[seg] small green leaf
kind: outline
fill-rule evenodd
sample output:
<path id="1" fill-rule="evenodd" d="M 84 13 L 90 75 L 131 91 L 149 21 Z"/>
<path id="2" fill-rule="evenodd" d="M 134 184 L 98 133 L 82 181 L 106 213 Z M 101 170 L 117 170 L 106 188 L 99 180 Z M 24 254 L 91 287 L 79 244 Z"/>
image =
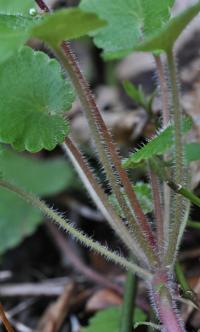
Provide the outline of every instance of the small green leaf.
<path id="1" fill-rule="evenodd" d="M 138 88 L 131 83 L 132 82 L 126 81 L 123 84 L 124 89 L 127 95 L 131 98 L 137 103 L 143 107 L 146 107 L 146 97 L 141 87 Z"/>
<path id="2" fill-rule="evenodd" d="M 25 189 L 30 192 L 34 193 L 41 196 L 49 196 L 55 194 L 76 183 L 76 178 L 72 168 L 63 159 L 59 158 L 43 161 L 39 159 L 27 157 L 26 155 L 17 153 L 0 145 L 0 167 L 3 178 L 10 181 L 16 185 Z M 41 212 L 33 208 L 15 194 L 2 189 L 0 189 L 0 232 L 1 236 L 0 247 L 0 253 L 1 253 L 17 245 L 27 236 L 32 234 L 43 220 L 43 216 Z"/>
<path id="3" fill-rule="evenodd" d="M 123 162 L 123 167 L 126 168 L 133 168 L 137 166 L 140 163 L 151 158 L 156 155 L 163 155 L 166 150 L 170 148 L 171 148 L 174 143 L 173 133 L 174 129 L 174 126 L 170 125 L 170 126 L 163 130 L 156 136 L 145 145 L 141 148 L 132 154 L 131 153 L 130 157 Z M 186 118 L 183 123 L 183 132 L 186 133 L 190 130 L 192 125 L 191 121 L 187 118 Z"/>
<path id="4" fill-rule="evenodd" d="M 157 1 L 153 0 L 103 0 L 81 0 L 80 8 L 88 12 L 93 12 L 100 16 L 99 17 L 108 21 L 108 25 L 106 27 L 91 33 L 94 39 L 96 45 L 104 50 L 104 54 L 108 58 L 117 58 L 125 55 L 131 51 L 136 45 L 150 35 L 154 34 L 159 29 L 170 19 L 170 8 L 174 4 L 174 0 L 161 0 Z"/>
<path id="5" fill-rule="evenodd" d="M 171 19 L 167 24 L 151 37 L 148 38 L 143 42 L 139 45 L 135 47 L 136 50 L 143 51 L 151 51 L 149 52 L 159 51 L 159 52 L 163 51 L 167 52 L 173 48 L 173 46 L 177 39 L 193 18 L 199 13 L 200 9 L 200 1 L 198 1 L 198 3 L 193 6 L 189 8 L 179 15 Z"/>
<path id="6" fill-rule="evenodd" d="M 3 97 L 1 101 L 0 108 L 0 141 L 4 143 L 9 143 L 17 150 L 22 151 L 26 149 L 31 152 L 37 152 L 44 148 L 51 151 L 58 143 L 62 143 L 69 130 L 68 125 L 64 117 L 64 112 L 70 108 L 74 99 L 74 93 L 70 83 L 67 82 L 62 75 L 60 67 L 55 60 L 51 60 L 44 53 L 38 52 L 33 52 L 30 48 L 24 47 L 24 49 L 14 57 L 10 58 L 5 64 L 0 65 L 0 90 Z"/>
<path id="7" fill-rule="evenodd" d="M 197 161 L 200 160 L 200 144 L 198 143 L 192 143 L 188 144 L 185 144 L 185 153 L 187 162 Z"/>
<path id="8" fill-rule="evenodd" d="M 83 332 L 103 332 L 101 331 L 108 332 L 117 332 L 119 329 L 120 320 L 121 312 L 121 308 L 119 307 L 112 307 L 107 309 L 106 309 L 99 312 L 92 318 L 90 320 L 89 326 L 80 330 Z M 146 319 L 146 314 L 140 309 L 135 307 L 133 319 L 133 324 L 139 322 L 144 322 Z"/>
<path id="9" fill-rule="evenodd" d="M 19 14 L 28 15 L 29 11 L 29 9 L 35 7 L 34 5 L 34 1 L 32 0 L 0 0 L 0 13 L 13 14 Z"/>
<path id="10" fill-rule="evenodd" d="M 134 186 L 134 190 L 138 199 L 139 203 L 140 202 L 142 209 L 145 214 L 149 213 L 153 211 L 152 199 L 151 188 L 149 184 L 142 182 L 137 182 Z M 110 195 L 109 199 L 111 203 L 115 208 L 118 214 L 123 217 L 123 212 L 120 207 L 117 200 L 113 194 L 111 195 Z M 123 193 L 123 194 L 127 202 L 128 202 L 128 199 L 124 192 Z"/>
<path id="11" fill-rule="evenodd" d="M 20 15 L 16 16 L 12 15 L 0 14 L 0 41 L 1 39 L 0 46 L 0 63 L 3 62 L 13 55 L 19 50 L 20 50 L 29 37 L 29 31 L 30 27 L 34 24 L 34 20 L 32 18 L 24 17 Z"/>
<path id="12" fill-rule="evenodd" d="M 53 45 L 57 45 L 63 40 L 67 39 L 68 40 L 75 39 L 85 35 L 92 31 L 100 28 L 104 26 L 106 22 L 99 18 L 94 14 L 82 12 L 79 8 L 71 8 L 69 9 L 61 10 L 54 13 L 46 16 L 41 22 L 41 23 L 36 26 L 32 29 L 32 36 L 37 37 Z"/>

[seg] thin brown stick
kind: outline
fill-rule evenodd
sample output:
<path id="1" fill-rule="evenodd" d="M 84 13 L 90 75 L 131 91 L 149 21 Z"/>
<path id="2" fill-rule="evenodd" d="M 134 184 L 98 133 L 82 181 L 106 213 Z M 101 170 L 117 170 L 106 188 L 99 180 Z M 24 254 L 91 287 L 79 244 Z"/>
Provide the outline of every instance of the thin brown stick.
<path id="1" fill-rule="evenodd" d="M 14 331 L 9 321 L 6 316 L 4 309 L 1 303 L 0 304 L 0 319 L 2 320 L 3 324 L 5 327 L 7 331 L 8 332 L 14 332 Z"/>
<path id="2" fill-rule="evenodd" d="M 66 259 L 68 264 L 71 263 L 73 267 L 77 270 L 88 279 L 92 281 L 94 283 L 102 286 L 103 287 L 111 289 L 116 292 L 120 294 L 120 295 L 124 293 L 122 287 L 113 281 L 109 280 L 108 276 L 102 274 L 89 267 L 79 256 L 79 255 L 75 253 L 70 244 L 66 238 L 53 224 L 47 223 L 46 222 L 46 226 L 50 234 L 56 245 L 59 249 L 61 253 L 62 257 Z"/>

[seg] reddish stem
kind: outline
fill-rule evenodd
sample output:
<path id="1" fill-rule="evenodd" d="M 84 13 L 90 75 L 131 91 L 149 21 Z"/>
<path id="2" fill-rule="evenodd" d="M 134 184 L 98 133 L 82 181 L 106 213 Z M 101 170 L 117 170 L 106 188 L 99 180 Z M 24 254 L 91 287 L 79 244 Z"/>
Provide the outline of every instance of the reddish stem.
<path id="1" fill-rule="evenodd" d="M 163 219 L 163 215 L 161 202 L 161 198 L 159 185 L 159 181 L 158 177 L 154 172 L 151 167 L 151 165 L 149 165 L 149 171 L 151 184 L 152 190 L 153 199 L 154 207 L 154 211 L 156 222 L 157 239 L 158 243 L 158 247 L 161 252 L 163 251 L 164 241 L 164 236 Z"/>
<path id="2" fill-rule="evenodd" d="M 41 10 L 47 13 L 48 12 L 50 12 L 50 10 L 48 6 L 47 6 L 43 0 L 35 0 L 35 1 Z"/>
<path id="3" fill-rule="evenodd" d="M 133 188 L 130 182 L 125 170 L 121 166 L 121 162 L 115 146 L 113 142 L 112 137 L 105 124 L 98 107 L 87 82 L 79 67 L 76 57 L 72 51 L 70 46 L 68 42 L 63 42 L 61 46 L 65 56 L 65 63 L 67 66 L 68 72 L 79 94 L 81 100 L 86 109 L 90 109 L 93 119 L 99 129 L 99 133 L 102 146 L 105 145 L 109 153 L 110 158 L 113 163 L 121 183 L 134 210 L 137 220 L 138 226 L 141 227 L 143 234 L 147 240 L 154 261 L 157 261 L 156 255 L 154 255 L 154 252 L 157 248 L 157 244 L 152 231 L 150 224 L 142 210 L 135 193 Z M 45 4 L 43 0 L 37 1 L 37 2 L 41 9 L 45 7 L 45 11 L 50 11 L 48 7 Z M 113 172 L 112 167 L 111 168 L 111 172 Z"/>

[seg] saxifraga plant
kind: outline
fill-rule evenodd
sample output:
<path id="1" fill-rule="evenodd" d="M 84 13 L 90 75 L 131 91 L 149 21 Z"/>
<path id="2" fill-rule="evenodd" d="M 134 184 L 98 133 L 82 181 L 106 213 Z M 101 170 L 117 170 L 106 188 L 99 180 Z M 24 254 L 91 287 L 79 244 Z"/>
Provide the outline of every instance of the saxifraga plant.
<path id="1" fill-rule="evenodd" d="M 169 12 L 175 1 L 137 0 L 82 0 L 79 8 L 68 9 L 52 14 L 43 0 L 35 0 L 45 16 L 27 17 L 1 14 L 0 19 L 0 33 L 4 33 L 5 39 L 11 39 L 12 46 L 3 43 L 3 63 L 0 68 L 2 82 L 1 87 L 2 93 L 10 88 L 9 96 L 15 105 L 14 114 L 12 101 L 5 98 L 0 109 L 0 139 L 2 143 L 11 144 L 15 149 L 36 152 L 44 148 L 51 150 L 60 142 L 93 200 L 111 227 L 115 231 L 130 255 L 131 259 L 124 257 L 95 241 L 77 229 L 60 214 L 49 207 L 37 197 L 24 191 L 1 175 L 0 186 L 17 194 L 23 199 L 40 210 L 63 229 L 84 245 L 116 263 L 143 279 L 149 292 L 152 306 L 161 324 L 160 329 L 166 332 L 184 332 L 185 328 L 176 303 L 176 293 L 177 289 L 174 274 L 175 263 L 187 220 L 190 202 L 200 205 L 200 200 L 185 187 L 187 182 L 187 169 L 183 137 L 188 122 L 183 118 L 180 102 L 179 86 L 175 56 L 173 51 L 175 42 L 183 30 L 198 13 L 200 9 L 200 2 L 173 19 Z M 69 43 L 64 41 L 80 37 L 88 33 L 92 35 L 96 44 L 104 50 L 104 57 L 108 59 L 117 59 L 135 50 L 153 53 L 157 67 L 162 103 L 163 128 L 158 136 L 122 163 L 113 139 L 102 117 L 98 106 Z M 69 109 L 73 99 L 73 92 L 68 83 L 63 84 L 55 74 L 57 67 L 55 61 L 47 64 L 46 56 L 39 52 L 35 53 L 21 45 L 31 37 L 36 37 L 45 42 L 59 61 L 69 77 L 82 104 L 101 165 L 104 170 L 115 200 L 120 208 L 120 213 L 108 198 L 80 150 L 68 135 L 68 127 L 63 117 L 64 110 Z M 135 167 L 140 162 L 146 163 L 148 170 L 152 192 L 154 211 L 154 222 L 145 214 L 137 197 L 134 187 L 125 169 Z M 21 69 L 21 79 L 27 87 L 28 95 L 20 90 L 21 81 L 16 86 L 10 83 L 12 78 L 20 74 Z M 49 94 L 48 76 L 53 74 L 55 92 L 53 97 Z M 132 89 L 132 94 L 142 103 L 143 107 L 148 106 L 140 92 L 136 91 Z M 163 66 L 162 52 L 166 54 L 167 68 Z M 63 99 L 59 103 L 56 94 Z M 123 18 L 127 24 L 121 25 Z M 39 82 L 44 77 L 46 83 Z M 131 85 L 127 89 L 131 95 Z M 66 87 L 69 92 L 63 95 Z M 170 161 L 174 167 L 168 166 Z M 30 81 L 27 75 L 32 75 Z M 64 98 L 69 98 L 66 104 Z M 39 68 L 36 72 L 37 63 Z M 9 82 L 7 86 L 6 77 Z"/>

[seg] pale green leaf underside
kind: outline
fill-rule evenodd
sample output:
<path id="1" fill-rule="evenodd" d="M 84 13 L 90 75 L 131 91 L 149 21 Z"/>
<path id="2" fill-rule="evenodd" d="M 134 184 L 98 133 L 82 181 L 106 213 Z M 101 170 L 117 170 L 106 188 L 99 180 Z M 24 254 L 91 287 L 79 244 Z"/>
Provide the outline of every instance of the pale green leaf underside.
<path id="1" fill-rule="evenodd" d="M 89 326 L 85 328 L 84 328 L 82 332 L 103 332 L 101 331 L 108 332 L 117 332 L 119 329 L 120 324 L 121 308 L 117 307 L 112 307 L 107 309 L 106 309 L 99 312 L 92 318 L 90 319 Z M 136 307 L 134 311 L 133 321 L 133 325 L 138 322 L 144 322 L 146 319 L 146 314 L 140 309 Z"/>
<path id="2" fill-rule="evenodd" d="M 44 53 L 38 52 L 34 52 L 25 46 L 24 49 L 14 57 L 10 58 L 6 63 L 0 65 L 0 90 L 3 97 L 0 106 L 0 141 L 4 143 L 9 143 L 17 150 L 21 151 L 26 150 L 32 152 L 37 152 L 44 148 L 48 150 L 52 150 L 59 143 L 63 142 L 68 132 L 68 126 L 63 116 L 65 111 L 69 110 L 74 99 L 74 93 L 70 83 L 66 81 L 62 75 L 60 67 L 55 60 L 51 60 Z"/>
<path id="3" fill-rule="evenodd" d="M 170 19 L 170 7 L 174 4 L 174 0 L 161 0 L 157 1 L 153 0 L 109 0 L 111 1 L 103 0 L 81 0 L 80 8 L 86 11 L 96 13 L 99 17 L 108 21 L 108 26 L 90 34 L 95 37 L 94 38 L 96 45 L 104 50 L 104 53 L 110 57 L 116 58 L 127 53 L 137 45 L 141 40 L 154 33 L 164 25 Z"/>
<path id="4" fill-rule="evenodd" d="M 0 146 L 0 167 L 3 178 L 10 181 L 18 186 L 23 188 L 30 192 L 43 196 L 47 196 L 55 194 L 76 183 L 75 176 L 73 170 L 66 162 L 66 161 L 60 158 L 43 161 L 35 158 L 31 158 Z M 0 232 L 1 236 L 0 247 L 0 253 L 19 244 L 27 235 L 31 235 L 42 221 L 42 213 L 36 209 L 33 208 L 16 195 L 0 188 Z"/>
<path id="5" fill-rule="evenodd" d="M 31 31 L 32 36 L 37 37 L 51 44 L 59 44 L 63 40 L 69 40 L 78 38 L 85 35 L 91 31 L 95 30 L 103 26 L 107 23 L 99 18 L 94 14 L 82 12 L 79 8 L 72 8 L 58 11 L 53 14 L 47 15 L 40 23 L 33 27 L 32 32 Z"/>
<path id="6" fill-rule="evenodd" d="M 172 49 L 175 42 L 182 32 L 197 14 L 199 13 L 200 9 L 200 1 L 198 1 L 198 3 L 191 7 L 186 10 L 182 13 L 176 17 L 173 18 L 162 28 L 153 36 L 149 38 L 145 41 L 136 47 L 134 48 L 141 51 L 163 51 L 167 52 Z"/>
<path id="7" fill-rule="evenodd" d="M 0 11 L 1 13 L 12 14 L 19 14 L 28 15 L 29 11 L 30 8 L 34 8 L 35 6 L 35 5 L 33 0 L 0 0 Z"/>
<path id="8" fill-rule="evenodd" d="M 158 155 L 163 155 L 166 150 L 170 148 L 171 148 L 174 143 L 174 126 L 170 125 L 172 126 L 170 126 L 163 130 L 156 136 L 141 148 L 130 155 L 130 157 L 123 162 L 123 167 L 126 168 L 133 168 L 138 164 L 146 160 L 150 160 L 153 156 Z M 184 133 L 188 132 L 191 128 L 191 122 L 189 119 L 185 119 L 183 125 L 183 131 Z"/>

